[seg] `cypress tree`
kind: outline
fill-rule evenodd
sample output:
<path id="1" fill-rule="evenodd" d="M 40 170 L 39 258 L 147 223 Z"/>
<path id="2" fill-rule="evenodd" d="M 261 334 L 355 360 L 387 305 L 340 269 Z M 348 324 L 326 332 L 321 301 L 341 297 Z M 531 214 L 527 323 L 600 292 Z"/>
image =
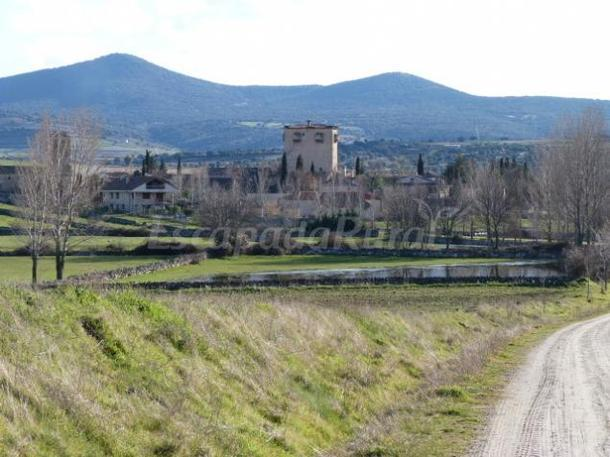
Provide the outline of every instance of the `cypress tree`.
<path id="1" fill-rule="evenodd" d="M 357 176 L 361 174 L 361 161 L 360 157 L 358 157 L 356 158 L 355 169 L 355 173 Z"/>
<path id="2" fill-rule="evenodd" d="M 149 150 L 145 150 L 145 156 L 143 160 L 142 167 L 142 175 L 150 174 L 151 170 L 151 154 Z"/>
<path id="3" fill-rule="evenodd" d="M 420 153 L 418 158 L 417 167 L 417 173 L 419 176 L 423 176 L 424 174 L 424 163 L 423 158 L 421 153 Z"/>
<path id="4" fill-rule="evenodd" d="M 311 174 L 315 174 L 315 167 L 313 162 L 312 161 L 310 168 L 310 170 Z"/>
<path id="5" fill-rule="evenodd" d="M 288 174 L 288 169 L 286 153 L 284 152 L 282 156 L 280 170 L 280 182 L 282 185 L 285 184 Z"/>
<path id="6" fill-rule="evenodd" d="M 303 168 L 303 160 L 301 155 L 300 154 L 297 158 L 296 163 L 296 170 L 302 170 Z"/>

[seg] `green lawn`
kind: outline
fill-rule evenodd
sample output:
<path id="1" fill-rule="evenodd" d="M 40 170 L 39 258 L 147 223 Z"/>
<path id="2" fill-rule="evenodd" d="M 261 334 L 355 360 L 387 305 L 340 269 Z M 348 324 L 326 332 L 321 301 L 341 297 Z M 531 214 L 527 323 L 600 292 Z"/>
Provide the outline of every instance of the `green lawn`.
<path id="1" fill-rule="evenodd" d="M 79 256 L 66 258 L 65 273 L 65 277 L 96 271 L 103 271 L 155 262 L 166 257 L 159 256 L 144 256 L 140 257 L 124 256 Z M 28 257 L 0 257 L 0 281 L 7 281 L 28 282 L 31 277 L 31 259 Z M 54 258 L 50 257 L 43 257 L 39 265 L 39 280 L 51 280 L 55 278 L 54 262 Z"/>
<path id="2" fill-rule="evenodd" d="M 220 259 L 208 259 L 197 265 L 188 265 L 162 271 L 132 277 L 126 280 L 131 282 L 177 280 L 182 280 L 218 274 L 233 274 L 259 272 L 328 269 L 361 268 L 376 268 L 398 266 L 419 266 L 465 264 L 484 264 L 502 262 L 508 259 L 497 259 L 477 258 L 469 259 L 447 258 L 407 258 L 401 257 L 329 255 L 287 255 L 285 256 L 243 256 Z"/>
<path id="3" fill-rule="evenodd" d="M 93 250 L 102 250 L 112 246 L 121 248 L 124 250 L 130 250 L 148 241 L 154 240 L 158 240 L 163 243 L 176 241 L 175 242 L 190 244 L 201 247 L 206 247 L 212 244 L 209 239 L 199 238 L 177 237 L 154 238 L 150 237 L 136 237 L 88 236 L 73 236 L 70 242 L 72 251 Z M 12 251 L 23 246 L 27 243 L 23 237 L 13 236 L 0 236 L 0 251 Z M 0 221 L 5 217 L 0 215 Z"/>
<path id="4" fill-rule="evenodd" d="M 106 217 L 128 221 L 140 226 L 153 226 L 158 224 L 165 225 L 173 225 L 181 228 L 198 229 L 200 226 L 191 222 L 178 220 L 171 217 L 164 217 L 141 216 L 121 213 L 119 214 L 111 214 Z"/>
<path id="5" fill-rule="evenodd" d="M 76 223 L 88 225 L 101 229 L 107 229 L 126 230 L 128 231 L 141 229 L 142 227 L 133 226 L 88 219 L 80 217 L 76 219 Z M 14 205 L 4 203 L 0 203 L 0 209 L 11 211 L 15 214 L 20 214 L 20 208 Z M 0 227 L 11 227 L 11 223 L 17 218 L 13 217 L 10 217 L 7 219 L 0 219 Z"/>

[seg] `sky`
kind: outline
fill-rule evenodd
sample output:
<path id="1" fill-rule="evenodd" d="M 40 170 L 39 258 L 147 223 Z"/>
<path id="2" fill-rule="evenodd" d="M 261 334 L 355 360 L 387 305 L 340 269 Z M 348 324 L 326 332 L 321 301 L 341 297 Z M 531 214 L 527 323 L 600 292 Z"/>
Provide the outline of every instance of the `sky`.
<path id="1" fill-rule="evenodd" d="M 476 95 L 548 95 L 610 99 L 610 26 L 610 2 L 597 0 L 295 0 L 0 0 L 0 76 L 65 65 L 115 52 L 129 53 L 170 69 L 203 79 L 230 84 L 328 84 L 393 71 L 411 73 Z"/>

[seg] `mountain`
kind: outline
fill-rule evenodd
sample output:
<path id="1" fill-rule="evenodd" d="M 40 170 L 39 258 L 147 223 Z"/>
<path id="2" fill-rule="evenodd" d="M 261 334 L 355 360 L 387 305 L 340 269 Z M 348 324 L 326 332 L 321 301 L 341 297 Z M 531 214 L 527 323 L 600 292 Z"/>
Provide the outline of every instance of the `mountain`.
<path id="1" fill-rule="evenodd" d="M 58 113 L 84 107 L 91 109 L 103 118 L 107 136 L 113 138 L 134 138 L 168 145 L 191 151 L 207 149 L 253 148 L 279 146 L 281 138 L 278 127 L 285 123 L 308 119 L 339 124 L 345 138 L 390 138 L 406 140 L 453 140 L 458 137 L 478 136 L 482 139 L 533 139 L 546 135 L 561 116 L 579 111 L 591 104 L 598 104 L 610 117 L 610 102 L 556 97 L 483 97 L 471 95 L 409 74 L 389 73 L 331 85 L 277 86 L 235 86 L 215 83 L 183 75 L 163 68 L 131 55 L 111 54 L 90 61 L 8 77 L 0 78 L 0 147 L 16 147 L 25 145 L 42 112 Z"/>

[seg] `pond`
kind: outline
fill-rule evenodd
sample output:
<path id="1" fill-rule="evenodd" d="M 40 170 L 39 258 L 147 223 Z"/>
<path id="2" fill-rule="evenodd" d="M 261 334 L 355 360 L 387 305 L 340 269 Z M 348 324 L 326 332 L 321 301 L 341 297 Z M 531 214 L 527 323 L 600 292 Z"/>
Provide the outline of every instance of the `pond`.
<path id="1" fill-rule="evenodd" d="M 216 287 L 231 286 L 273 286 L 341 284 L 356 283 L 404 283 L 481 282 L 493 281 L 514 282 L 560 282 L 570 279 L 560 271 L 555 262 L 543 261 L 516 261 L 490 264 L 415 266 L 376 268 L 329 269 L 319 270 L 301 270 L 253 273 L 230 275 L 216 275 L 177 282 L 147 283 L 147 287 L 167 287 L 172 288 L 206 286 Z"/>

